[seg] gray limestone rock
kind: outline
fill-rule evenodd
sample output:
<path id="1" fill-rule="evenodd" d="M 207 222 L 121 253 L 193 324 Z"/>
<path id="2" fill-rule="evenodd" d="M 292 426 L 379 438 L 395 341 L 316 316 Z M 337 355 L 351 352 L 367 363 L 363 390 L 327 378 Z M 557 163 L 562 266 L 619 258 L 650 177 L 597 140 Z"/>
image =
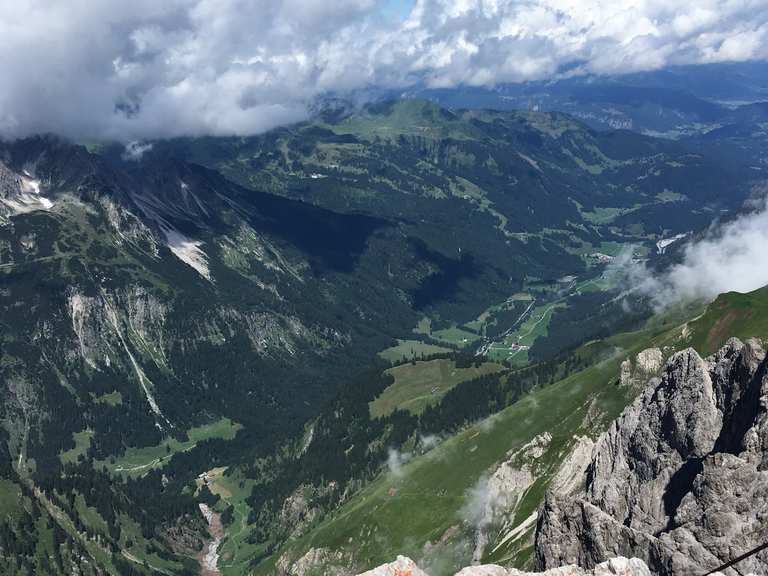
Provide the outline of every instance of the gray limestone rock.
<path id="1" fill-rule="evenodd" d="M 466 567 L 459 571 L 455 576 L 651 576 L 651 572 L 645 563 L 636 558 L 617 557 L 597 565 L 590 569 L 585 569 L 572 565 L 553 568 L 543 572 L 534 573 L 521 571 L 516 569 L 508 569 L 495 565 L 482 565 Z M 399 556 L 395 562 L 385 564 L 357 576 L 428 576 L 425 572 L 421 571 L 415 563 L 407 557 Z"/>
<path id="2" fill-rule="evenodd" d="M 662 574 L 705 573 L 768 540 L 768 383 L 764 350 L 755 340 L 744 344 L 734 338 L 716 354 L 704 361 L 692 348 L 678 353 L 669 360 L 660 379 L 652 379 L 641 394 L 597 441 L 592 453 L 592 459 L 581 478 L 584 488 L 566 497 L 553 491 L 547 496 L 538 520 L 535 554 L 538 566 L 544 570 L 571 563 L 590 568 L 614 556 L 638 557 L 646 562 L 653 572 Z M 738 564 L 740 573 L 768 573 L 768 552 L 763 552 Z"/>

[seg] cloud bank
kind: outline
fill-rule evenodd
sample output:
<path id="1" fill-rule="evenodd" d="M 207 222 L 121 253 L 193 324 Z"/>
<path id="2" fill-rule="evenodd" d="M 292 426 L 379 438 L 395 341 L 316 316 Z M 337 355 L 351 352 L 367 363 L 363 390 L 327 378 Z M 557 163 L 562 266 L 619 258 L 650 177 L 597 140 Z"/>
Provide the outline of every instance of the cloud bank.
<path id="1" fill-rule="evenodd" d="M 434 87 L 480 86 L 582 73 L 620 73 L 655 69 L 670 65 L 768 58 L 768 4 L 763 0 L 605 0 L 418 0 L 401 11 L 391 11 L 390 4 L 369 0 L 134 0 L 70 0 L 18 0 L 0 4 L 0 134 L 10 137 L 53 131 L 77 139 L 115 139 L 123 141 L 196 134 L 250 134 L 305 117 L 313 99 L 323 94 L 365 90 L 373 86 L 399 90 L 416 84 Z"/>
<path id="2" fill-rule="evenodd" d="M 680 303 L 697 300 L 710 300 L 722 293 L 734 291 L 746 293 L 768 285 L 768 200 L 763 200 L 757 209 L 723 225 L 713 227 L 704 238 L 691 242 L 685 247 L 682 261 L 659 276 L 651 275 L 644 265 L 629 265 L 625 259 L 623 273 L 632 289 L 649 297 L 657 309 L 662 309 Z"/>

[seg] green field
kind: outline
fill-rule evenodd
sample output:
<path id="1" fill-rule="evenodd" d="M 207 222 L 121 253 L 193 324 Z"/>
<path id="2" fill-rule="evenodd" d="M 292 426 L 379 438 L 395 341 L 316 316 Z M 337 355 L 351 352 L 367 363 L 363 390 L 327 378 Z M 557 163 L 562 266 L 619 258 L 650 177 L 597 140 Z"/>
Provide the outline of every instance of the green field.
<path id="1" fill-rule="evenodd" d="M 631 208 L 601 207 L 596 207 L 591 211 L 581 213 L 582 217 L 587 221 L 593 224 L 600 225 L 608 224 L 620 216 L 627 214 L 642 207 L 642 205 L 638 204 Z"/>
<path id="2" fill-rule="evenodd" d="M 431 338 L 461 347 L 467 346 L 480 339 L 479 335 L 456 326 L 431 332 Z"/>
<path id="3" fill-rule="evenodd" d="M 614 290 L 617 284 L 616 279 L 608 274 L 604 274 L 599 276 L 573 281 L 564 295 L 554 300 L 546 300 L 534 308 L 525 318 L 522 324 L 513 332 L 489 345 L 486 355 L 490 360 L 499 361 L 506 361 L 515 366 L 525 366 L 529 361 L 527 348 L 531 347 L 539 337 L 548 335 L 550 322 L 556 311 L 567 306 L 570 297 L 587 292 Z M 540 285 L 545 294 L 544 298 L 551 298 L 552 285 Z M 563 290 L 563 284 L 558 282 L 559 290 Z"/>
<path id="4" fill-rule="evenodd" d="M 442 347 L 422 342 L 418 340 L 398 340 L 398 344 L 382 351 L 378 355 L 382 358 L 391 362 L 398 362 L 404 359 L 418 358 L 422 355 L 428 355 L 443 352 L 451 352 L 449 348 Z"/>
<path id="5" fill-rule="evenodd" d="M 3 517 L 11 516 L 15 516 L 20 512 L 21 500 L 21 489 L 19 485 L 9 480 L 0 478 L 0 509 L 2 512 Z"/>
<path id="6" fill-rule="evenodd" d="M 627 249 L 627 245 L 623 243 L 612 241 L 603 241 L 596 247 L 598 252 L 612 256 L 618 256 L 623 250 Z"/>
<path id="7" fill-rule="evenodd" d="M 494 313 L 507 309 L 515 302 L 531 302 L 534 298 L 531 294 L 523 292 L 518 292 L 509 297 L 508 299 L 501 303 L 492 305 L 484 311 L 474 320 L 463 325 L 466 328 L 481 335 L 485 335 L 485 331 L 489 321 L 494 322 Z"/>
<path id="8" fill-rule="evenodd" d="M 104 466 L 112 473 L 124 475 L 135 475 L 139 476 L 154 468 L 160 468 L 176 453 L 191 450 L 201 441 L 217 438 L 227 440 L 233 439 L 238 431 L 242 426 L 226 418 L 223 418 L 215 422 L 190 429 L 187 433 L 188 439 L 184 441 L 180 441 L 174 438 L 167 438 L 155 446 L 139 448 L 128 448 L 123 455 L 113 460 L 94 461 L 94 465 L 99 467 Z"/>
<path id="9" fill-rule="evenodd" d="M 105 403 L 109 405 L 114 406 L 122 404 L 122 393 L 118 391 L 114 391 L 103 395 L 95 399 L 95 401 L 101 403 Z"/>
<path id="10" fill-rule="evenodd" d="M 530 348 L 538 337 L 547 335 L 549 324 L 554 313 L 558 309 L 566 306 L 565 301 L 557 301 L 535 307 L 518 329 L 510 334 L 503 341 L 492 343 L 487 352 L 488 359 L 500 361 L 505 360 L 516 365 L 525 365 L 529 361 L 527 348 L 514 348 L 514 345 Z"/>
<path id="11" fill-rule="evenodd" d="M 219 469 L 211 476 L 212 481 L 209 487 L 212 492 L 220 496 L 221 500 L 216 508 L 222 513 L 227 507 L 231 506 L 233 510 L 232 522 L 225 529 L 225 537 L 219 549 L 220 556 L 219 567 L 225 576 L 237 576 L 247 573 L 249 562 L 253 557 L 264 553 L 265 545 L 249 542 L 250 531 L 248 521 L 251 509 L 246 500 L 251 493 L 254 484 L 253 480 L 243 478 L 236 472 L 232 475 L 227 475 L 224 469 Z"/>
<path id="12" fill-rule="evenodd" d="M 678 202 L 686 200 L 687 198 L 685 195 L 671 191 L 672 190 L 665 189 L 664 191 L 656 195 L 656 198 L 662 202 Z"/>
<path id="13" fill-rule="evenodd" d="M 480 338 L 479 334 L 458 326 L 454 324 L 447 328 L 433 330 L 432 319 L 425 316 L 420 319 L 416 327 L 412 330 L 414 334 L 419 334 L 427 336 L 437 341 L 442 342 L 455 347 L 465 347 L 479 340 Z M 407 340 L 407 342 L 412 342 L 412 340 Z"/>
<path id="14" fill-rule="evenodd" d="M 503 366 L 493 363 L 483 363 L 479 367 L 457 368 L 453 360 L 440 359 L 429 361 L 404 364 L 387 370 L 395 379 L 394 383 L 385 389 L 382 394 L 369 404 L 372 418 L 388 415 L 396 409 L 406 410 L 414 414 L 420 414 L 427 406 L 437 404 L 448 391 L 460 383 L 481 376 L 503 370 Z"/>
<path id="15" fill-rule="evenodd" d="M 416 100 L 402 100 L 392 103 L 387 112 L 386 120 L 384 123 L 380 114 L 363 111 L 345 120 L 338 124 L 325 126 L 338 134 L 352 134 L 365 139 L 381 138 L 385 140 L 396 141 L 398 136 L 405 135 L 416 135 L 427 138 L 450 138 L 462 140 L 475 136 L 474 131 L 467 123 L 447 118 L 441 115 L 440 109 L 431 102 Z"/>
<path id="16" fill-rule="evenodd" d="M 59 455 L 60 461 L 63 463 L 75 463 L 80 456 L 85 454 L 90 447 L 93 435 L 93 431 L 89 430 L 84 430 L 74 434 L 75 447 L 67 451 L 63 452 Z"/>

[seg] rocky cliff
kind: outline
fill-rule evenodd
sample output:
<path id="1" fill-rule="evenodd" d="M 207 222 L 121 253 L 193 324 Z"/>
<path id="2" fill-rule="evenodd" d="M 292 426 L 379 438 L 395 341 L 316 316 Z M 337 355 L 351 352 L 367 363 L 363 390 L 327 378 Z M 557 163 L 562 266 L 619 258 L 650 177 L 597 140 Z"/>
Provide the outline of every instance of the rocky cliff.
<path id="1" fill-rule="evenodd" d="M 651 576 L 651 573 L 645 563 L 636 558 L 629 559 L 620 557 L 599 564 L 588 570 L 572 565 L 555 568 L 539 573 L 526 572 L 515 569 L 508 569 L 495 565 L 484 565 L 465 567 L 454 576 Z M 396 561 L 378 567 L 358 576 L 429 576 L 407 557 L 400 556 Z"/>
<path id="2" fill-rule="evenodd" d="M 655 574 L 704 574 L 768 541 L 768 384 L 765 351 L 755 340 L 745 344 L 734 339 L 713 356 L 703 360 L 692 348 L 675 354 L 667 364 L 660 378 L 652 379 L 641 394 L 600 438 L 593 448 L 591 460 L 574 494 L 550 492 L 539 515 L 535 552 L 537 565 L 543 570 L 569 564 L 592 567 L 614 556 L 634 556 L 643 559 Z M 738 563 L 740 573 L 768 573 L 768 552 L 764 551 Z"/>

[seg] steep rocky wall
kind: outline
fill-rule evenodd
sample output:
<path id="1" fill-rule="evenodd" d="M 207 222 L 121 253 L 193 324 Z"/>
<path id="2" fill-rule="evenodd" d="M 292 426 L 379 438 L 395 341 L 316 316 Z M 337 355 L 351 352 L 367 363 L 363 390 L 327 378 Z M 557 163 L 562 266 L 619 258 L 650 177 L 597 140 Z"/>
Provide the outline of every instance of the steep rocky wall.
<path id="1" fill-rule="evenodd" d="M 704 360 L 692 348 L 678 353 L 669 360 L 661 378 L 651 380 L 640 396 L 596 443 L 580 489 L 574 495 L 549 494 L 541 512 L 536 535 L 536 559 L 540 568 L 547 569 L 570 563 L 591 567 L 615 555 L 636 556 L 647 562 L 653 572 L 661 574 L 703 574 L 768 540 L 768 385 L 765 352 L 757 341 L 743 343 L 734 339 L 716 354 Z M 768 553 L 763 552 L 738 564 L 741 573 L 768 573 Z"/>
<path id="2" fill-rule="evenodd" d="M 611 559 L 587 570 L 572 565 L 553 568 L 543 572 L 534 573 L 520 571 L 516 569 L 508 569 L 495 565 L 484 565 L 465 567 L 454 576 L 611 576 L 651 576 L 651 572 L 644 562 L 636 558 L 629 559 L 620 557 Z M 396 561 L 383 565 L 357 576 L 430 576 L 419 568 L 414 562 L 408 558 L 400 556 Z"/>

